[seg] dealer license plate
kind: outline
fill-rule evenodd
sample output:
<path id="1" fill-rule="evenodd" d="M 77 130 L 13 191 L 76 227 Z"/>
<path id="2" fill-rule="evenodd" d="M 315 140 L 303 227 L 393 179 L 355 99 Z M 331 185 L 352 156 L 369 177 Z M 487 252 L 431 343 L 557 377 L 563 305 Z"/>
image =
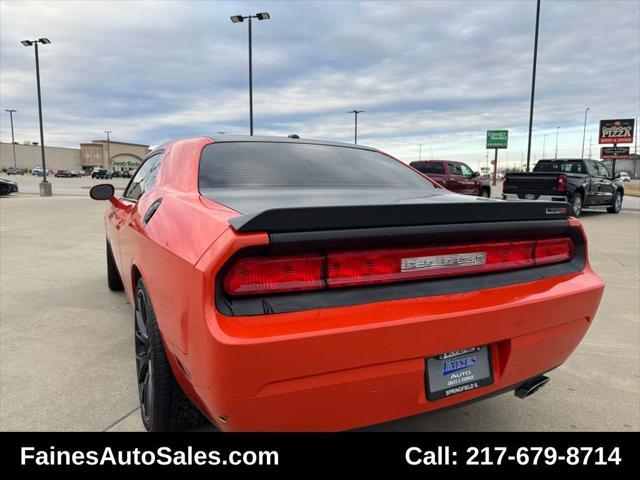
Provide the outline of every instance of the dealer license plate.
<path id="1" fill-rule="evenodd" d="M 493 383 L 493 375 L 490 351 L 488 346 L 464 349 L 435 356 L 426 359 L 426 387 L 428 400 L 436 400 L 479 388 Z"/>

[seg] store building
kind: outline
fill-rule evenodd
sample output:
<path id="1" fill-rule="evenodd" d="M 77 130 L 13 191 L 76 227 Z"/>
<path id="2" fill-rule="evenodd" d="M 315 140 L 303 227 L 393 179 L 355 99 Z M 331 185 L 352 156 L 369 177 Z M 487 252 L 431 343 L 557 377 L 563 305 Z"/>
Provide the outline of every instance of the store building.
<path id="1" fill-rule="evenodd" d="M 66 148 L 45 146 L 45 156 L 47 168 L 51 170 L 78 170 L 83 169 L 88 170 L 97 167 L 105 168 L 109 170 L 135 170 L 150 150 L 148 145 L 102 140 L 94 140 L 90 143 L 80 144 L 80 148 Z M 14 158 L 13 154 L 15 146 L 15 166 L 28 170 L 32 169 L 36 166 L 41 166 L 41 149 L 39 145 L 29 142 L 14 145 L 10 143 L 0 142 L 0 169 L 5 169 L 14 166 Z"/>

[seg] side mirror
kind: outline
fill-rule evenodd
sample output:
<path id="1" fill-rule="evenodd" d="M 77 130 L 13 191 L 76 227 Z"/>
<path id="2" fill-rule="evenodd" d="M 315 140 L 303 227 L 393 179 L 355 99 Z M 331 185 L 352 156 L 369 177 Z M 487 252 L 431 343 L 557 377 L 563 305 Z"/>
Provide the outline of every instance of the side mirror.
<path id="1" fill-rule="evenodd" d="M 476 171 L 474 173 L 473 171 L 472 177 L 476 177 L 480 176 L 480 173 Z"/>
<path id="2" fill-rule="evenodd" d="M 614 178 L 620 178 L 621 176 L 622 175 L 618 172 L 616 172 L 614 176 Z"/>
<path id="3" fill-rule="evenodd" d="M 114 197 L 115 187 L 111 184 L 100 184 L 92 187 L 89 193 L 91 198 L 95 200 L 109 200 Z"/>

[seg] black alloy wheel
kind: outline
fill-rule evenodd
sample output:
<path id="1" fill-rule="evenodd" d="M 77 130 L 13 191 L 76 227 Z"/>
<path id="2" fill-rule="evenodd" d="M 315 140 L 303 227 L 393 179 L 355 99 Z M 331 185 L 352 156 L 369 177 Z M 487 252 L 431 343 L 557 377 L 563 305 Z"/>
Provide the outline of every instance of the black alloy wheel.
<path id="1" fill-rule="evenodd" d="M 153 351 L 149 333 L 150 330 L 147 294 L 145 288 L 138 288 L 136 292 L 135 305 L 135 344 L 136 366 L 137 380 L 141 412 L 145 425 L 151 422 L 151 418 L 153 411 L 153 364 L 152 360 Z"/>
<path id="2" fill-rule="evenodd" d="M 134 321 L 136 370 L 141 418 L 147 431 L 172 431 L 190 429 L 198 426 L 205 421 L 204 417 L 184 393 L 178 383 L 173 373 L 167 357 L 156 318 L 152 302 L 143 280 L 139 278 L 137 282 L 135 293 L 135 310 Z"/>

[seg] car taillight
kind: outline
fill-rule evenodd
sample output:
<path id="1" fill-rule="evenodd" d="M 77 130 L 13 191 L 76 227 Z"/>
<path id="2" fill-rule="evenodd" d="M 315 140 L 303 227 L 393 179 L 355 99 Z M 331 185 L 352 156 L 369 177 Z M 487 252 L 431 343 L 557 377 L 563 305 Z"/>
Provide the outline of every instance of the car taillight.
<path id="1" fill-rule="evenodd" d="M 505 190 L 507 186 L 507 175 L 505 174 L 503 178 L 502 186 L 503 190 Z"/>
<path id="2" fill-rule="evenodd" d="M 566 175 L 562 174 L 558 176 L 557 185 L 557 191 L 560 192 L 564 192 L 566 189 L 566 182 L 567 178 Z"/>
<path id="3" fill-rule="evenodd" d="M 477 243 L 463 245 L 400 249 L 380 249 L 365 251 L 331 252 L 324 255 L 301 255 L 281 257 L 250 257 L 237 260 L 226 275 L 223 288 L 229 295 L 242 295 L 304 291 L 342 287 L 388 283 L 448 276 L 456 276 L 501 271 L 562 262 L 573 258 L 574 252 L 573 242 L 568 238 L 555 238 L 546 240 Z"/>
<path id="4" fill-rule="evenodd" d="M 574 246 L 572 241 L 568 238 L 558 238 L 560 239 L 544 240 L 537 241 L 535 247 L 534 260 L 537 265 L 563 262 L 572 259 L 574 255 Z"/>
<path id="5" fill-rule="evenodd" d="M 248 295 L 253 294 L 286 292 L 303 290 L 308 291 L 322 288 L 324 284 L 322 272 L 324 267 L 324 257 L 317 255 L 302 255 L 298 256 L 276 257 L 253 257 L 239 259 L 231 268 L 225 277 L 224 286 L 226 292 L 232 295 Z"/>

